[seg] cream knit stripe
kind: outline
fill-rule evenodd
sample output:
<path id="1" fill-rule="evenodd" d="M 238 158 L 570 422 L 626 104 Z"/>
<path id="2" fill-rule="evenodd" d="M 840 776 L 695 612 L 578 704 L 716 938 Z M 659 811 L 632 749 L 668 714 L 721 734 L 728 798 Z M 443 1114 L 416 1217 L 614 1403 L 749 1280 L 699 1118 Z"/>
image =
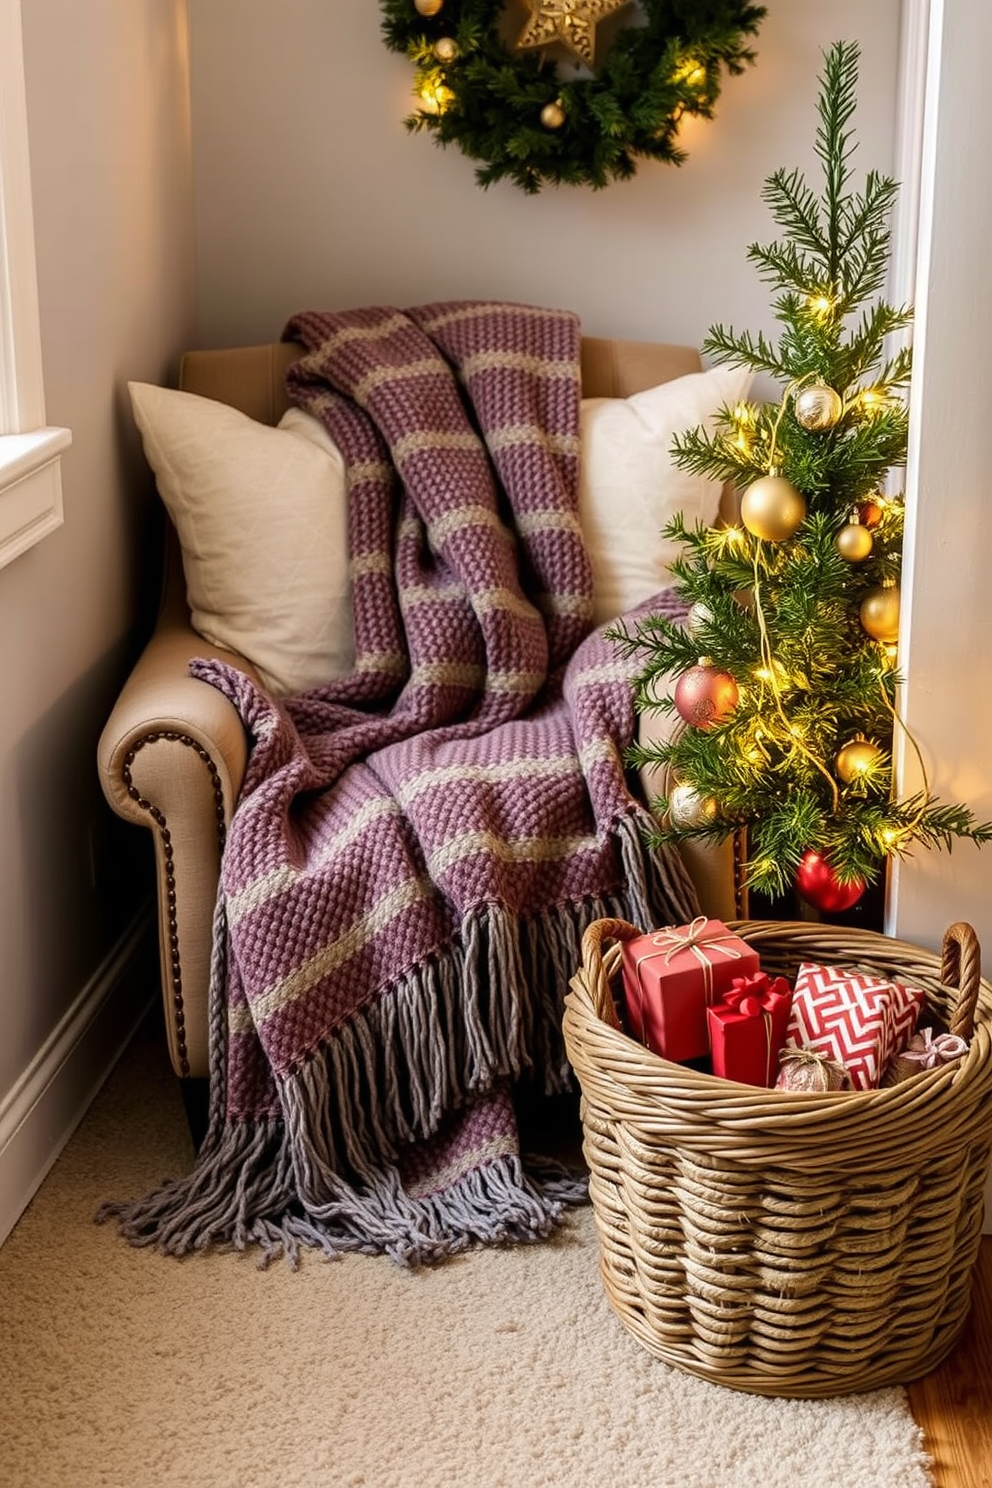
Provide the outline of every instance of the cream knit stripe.
<path id="1" fill-rule="evenodd" d="M 491 319 L 493 311 L 493 304 L 485 302 L 469 302 L 441 312 L 431 317 L 424 317 L 419 321 L 422 327 L 428 334 L 452 324 Z M 515 304 L 508 310 L 512 317 L 532 318 L 547 322 L 557 319 L 568 321 L 572 320 L 572 312 L 560 311 L 533 306 Z"/>
<path id="2" fill-rule="evenodd" d="M 481 689 L 484 684 L 488 693 L 533 695 L 544 681 L 544 673 L 540 671 L 511 671 L 487 670 L 483 665 L 439 661 L 415 664 L 410 673 L 410 686 L 454 686 Z"/>
<path id="3" fill-rule="evenodd" d="M 521 618 L 533 618 L 535 606 L 522 596 L 505 587 L 481 591 L 472 597 L 472 609 L 479 614 L 495 611 L 505 611 Z M 420 604 L 433 604 L 440 600 L 467 602 L 468 598 L 464 587 L 454 584 L 443 584 L 434 589 L 424 585 L 400 586 L 401 603 L 405 609 Z"/>
<path id="4" fill-rule="evenodd" d="M 386 461 L 369 459 L 352 462 L 346 466 L 346 472 L 349 491 L 363 484 L 370 482 L 392 482 L 395 473 L 391 465 Z"/>
<path id="5" fill-rule="evenodd" d="M 560 593 L 550 594 L 546 592 L 534 597 L 534 605 L 543 615 L 562 616 L 585 619 L 591 618 L 593 603 L 591 598 L 586 593 Z"/>
<path id="6" fill-rule="evenodd" d="M 483 447 L 477 435 L 470 430 L 447 432 L 436 430 L 419 430 L 398 438 L 393 445 L 394 456 L 398 466 L 412 456 L 428 452 L 435 452 L 451 450 L 466 450 L 479 455 L 480 459 L 484 459 Z"/>
<path id="7" fill-rule="evenodd" d="M 538 508 L 534 510 L 518 513 L 516 520 L 517 527 L 522 536 L 529 537 L 542 532 L 564 532 L 574 536 L 581 542 L 582 538 L 581 526 L 577 514 L 553 509 Z"/>
<path id="8" fill-rule="evenodd" d="M 322 347 L 323 352 L 331 351 L 352 342 L 371 342 L 385 340 L 398 332 L 408 329 L 408 316 L 398 311 L 396 314 L 370 326 L 354 324 L 342 327 L 329 335 L 325 340 Z"/>
<path id="9" fill-rule="evenodd" d="M 556 838 L 548 836 L 518 837 L 511 840 L 490 831 L 474 830 L 450 839 L 429 854 L 426 860 L 429 873 L 435 879 L 465 858 L 483 854 L 504 864 L 561 862 L 582 852 L 600 853 L 602 844 L 595 834 L 579 834 Z"/>
<path id="10" fill-rule="evenodd" d="M 351 559 L 350 568 L 351 575 L 354 581 L 369 576 L 387 576 L 391 582 L 393 575 L 393 563 L 390 555 L 379 552 L 370 552 L 357 555 Z"/>
<path id="11" fill-rule="evenodd" d="M 487 528 L 513 545 L 513 536 L 494 509 L 475 502 L 468 502 L 430 520 L 428 524 L 428 539 L 433 549 L 438 550 L 452 534 L 475 528 Z"/>
<path id="12" fill-rule="evenodd" d="M 533 425 L 513 424 L 496 429 L 487 436 L 487 445 L 492 453 L 496 454 L 507 448 L 520 446 L 538 449 L 547 449 L 558 455 L 578 456 L 580 452 L 580 439 L 575 435 L 560 433 L 548 433 L 541 435 L 536 435 Z"/>
<path id="13" fill-rule="evenodd" d="M 310 852 L 306 874 L 291 864 L 284 864 L 250 883 L 228 897 L 226 901 L 229 926 L 233 928 L 247 915 L 289 888 L 327 862 L 336 854 L 357 840 L 373 822 L 389 817 L 396 818 L 401 814 L 396 799 L 388 797 L 375 797 L 360 808 L 344 829 L 336 833 Z"/>
<path id="14" fill-rule="evenodd" d="M 629 681 L 631 673 L 629 663 L 619 660 L 612 663 L 606 663 L 575 671 L 569 678 L 569 688 L 574 689 L 601 684 Z"/>
<path id="15" fill-rule="evenodd" d="M 486 680 L 486 670 L 484 665 L 465 662 L 437 661 L 419 663 L 413 666 L 410 675 L 410 683 L 411 687 L 451 686 L 480 691 Z"/>
<path id="16" fill-rule="evenodd" d="M 371 652 L 364 652 L 356 658 L 355 673 L 380 674 L 387 677 L 404 677 L 408 672 L 408 659 L 403 653 Z"/>
<path id="17" fill-rule="evenodd" d="M 248 1008 L 231 1008 L 229 1022 L 230 1032 L 249 1032 L 252 1026 L 259 1027 L 271 1016 L 303 995 L 327 975 L 361 950 L 370 939 L 383 932 L 396 917 L 416 903 L 430 899 L 436 892 L 428 877 L 406 880 L 376 901 L 367 914 L 340 929 L 333 942 L 323 947 L 285 977 L 268 987 L 250 1001 Z"/>
<path id="18" fill-rule="evenodd" d="M 410 805 L 420 796 L 448 785 L 469 782 L 490 782 L 499 786 L 514 780 L 574 776 L 580 773 L 575 754 L 544 757 L 534 756 L 517 758 L 485 765 L 457 764 L 425 770 L 405 781 L 396 782 L 392 787 L 399 802 L 404 806 Z"/>
<path id="19" fill-rule="evenodd" d="M 520 1151 L 517 1136 L 503 1135 L 480 1143 L 447 1164 L 439 1166 L 427 1180 L 408 1180 L 405 1186 L 407 1193 L 413 1198 L 426 1198 L 452 1184 L 468 1170 L 477 1167 L 480 1163 L 497 1160 L 502 1157 L 516 1157 Z"/>
<path id="20" fill-rule="evenodd" d="M 544 358 L 528 353 L 510 350 L 491 350 L 468 355 L 463 362 L 460 370 L 463 380 L 467 382 L 483 373 L 495 370 L 514 370 L 524 372 L 536 377 L 573 380 L 575 373 L 574 363 L 568 359 Z"/>
<path id="21" fill-rule="evenodd" d="M 440 357 L 427 357 L 397 366 L 388 365 L 371 370 L 355 382 L 352 396 L 359 405 L 364 406 L 368 401 L 370 394 L 383 387 L 395 383 L 406 383 L 426 377 L 450 377 L 450 370 Z"/>

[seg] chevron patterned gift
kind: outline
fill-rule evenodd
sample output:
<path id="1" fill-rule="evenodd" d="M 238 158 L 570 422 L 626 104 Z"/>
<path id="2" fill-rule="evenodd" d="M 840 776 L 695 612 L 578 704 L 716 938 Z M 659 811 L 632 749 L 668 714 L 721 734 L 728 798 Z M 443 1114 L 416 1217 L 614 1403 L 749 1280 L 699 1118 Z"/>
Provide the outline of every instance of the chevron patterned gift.
<path id="1" fill-rule="evenodd" d="M 834 967 L 803 962 L 796 978 L 786 1046 L 811 1048 L 846 1067 L 854 1090 L 876 1088 L 890 1059 L 910 1041 L 926 995 L 919 989 Z"/>

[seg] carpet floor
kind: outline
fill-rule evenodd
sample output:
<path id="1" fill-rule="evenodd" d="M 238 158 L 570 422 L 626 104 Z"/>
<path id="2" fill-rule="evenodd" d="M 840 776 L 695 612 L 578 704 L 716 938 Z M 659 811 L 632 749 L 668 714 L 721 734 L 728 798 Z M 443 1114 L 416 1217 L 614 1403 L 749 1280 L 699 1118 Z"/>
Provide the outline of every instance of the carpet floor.
<path id="1" fill-rule="evenodd" d="M 0 1253 L 0 1485 L 4 1488 L 352 1488 L 589 1488 L 602 1482 L 649 1488 L 928 1488 L 932 1481 L 923 1444 L 901 1388 L 825 1401 L 788 1401 L 744 1395 L 702 1382 L 655 1360 L 618 1324 L 600 1288 L 592 1213 L 580 1210 L 555 1239 L 539 1246 L 474 1252 L 432 1270 L 408 1273 L 387 1260 L 351 1257 L 334 1264 L 308 1255 L 296 1274 L 280 1263 L 261 1273 L 250 1259 L 216 1253 L 179 1262 L 130 1248 L 91 1218 L 101 1199 L 138 1193 L 193 1159 L 179 1093 L 153 1022 L 136 1038 Z"/>

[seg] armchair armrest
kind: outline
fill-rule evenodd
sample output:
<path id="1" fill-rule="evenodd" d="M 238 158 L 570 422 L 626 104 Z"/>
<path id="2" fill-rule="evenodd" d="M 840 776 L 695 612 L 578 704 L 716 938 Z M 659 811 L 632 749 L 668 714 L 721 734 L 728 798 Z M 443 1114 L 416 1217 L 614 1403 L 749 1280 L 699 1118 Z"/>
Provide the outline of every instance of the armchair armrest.
<path id="1" fill-rule="evenodd" d="M 153 831 L 162 985 L 170 1057 L 178 1075 L 208 1075 L 208 999 L 212 924 L 224 837 L 243 777 L 248 745 L 237 711 L 219 691 L 187 674 L 192 657 L 220 658 L 254 677 L 252 666 L 239 655 L 213 647 L 193 630 L 181 594 L 166 599 L 154 633 L 133 669 L 101 734 L 97 750 L 100 781 L 108 802 L 120 816 Z"/>

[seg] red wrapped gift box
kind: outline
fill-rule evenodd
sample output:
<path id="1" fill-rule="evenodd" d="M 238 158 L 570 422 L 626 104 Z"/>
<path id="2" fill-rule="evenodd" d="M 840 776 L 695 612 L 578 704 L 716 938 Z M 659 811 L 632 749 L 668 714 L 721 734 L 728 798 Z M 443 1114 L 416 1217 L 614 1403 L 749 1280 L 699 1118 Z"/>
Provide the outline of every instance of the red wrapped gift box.
<path id="1" fill-rule="evenodd" d="M 739 1082 L 770 1088 L 777 1075 L 779 1054 L 786 1040 L 792 1001 L 792 990 L 784 977 L 771 978 L 764 972 L 748 978 L 736 978 L 722 1000 L 707 1009 L 713 1074 Z"/>
<path id="2" fill-rule="evenodd" d="M 796 979 L 786 1044 L 810 1047 L 845 1066 L 855 1089 L 875 1089 L 890 1059 L 910 1041 L 926 994 L 921 990 L 836 968 L 803 963 Z"/>
<path id="3" fill-rule="evenodd" d="M 735 978 L 759 972 L 759 954 L 729 930 L 724 922 L 699 916 L 688 925 L 663 929 L 625 942 L 622 947 L 622 967 L 628 1030 L 654 1052 L 677 1063 L 708 1056 L 710 1049 L 706 1007 L 719 1000 Z"/>

